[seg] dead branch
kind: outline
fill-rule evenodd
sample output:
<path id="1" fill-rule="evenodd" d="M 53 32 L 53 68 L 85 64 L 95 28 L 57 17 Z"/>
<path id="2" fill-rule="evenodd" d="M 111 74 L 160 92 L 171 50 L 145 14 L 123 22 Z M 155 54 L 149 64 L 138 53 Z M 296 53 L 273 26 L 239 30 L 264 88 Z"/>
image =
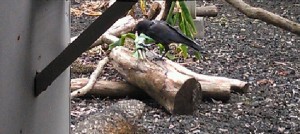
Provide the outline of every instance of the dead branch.
<path id="1" fill-rule="evenodd" d="M 72 92 L 71 94 L 71 98 L 82 96 L 86 94 L 89 90 L 91 90 L 96 81 L 96 80 L 100 73 L 103 69 L 104 65 L 109 61 L 108 57 L 106 57 L 100 61 L 97 66 L 96 70 L 91 74 L 90 79 L 87 85 L 82 88 Z"/>
<path id="2" fill-rule="evenodd" d="M 94 85 L 90 91 L 85 94 L 85 96 L 89 96 L 106 97 L 114 98 L 127 97 L 127 96 L 131 98 L 149 98 L 149 96 L 142 90 L 126 82 L 122 81 L 121 82 L 105 81 L 98 80 Z M 74 91 L 84 86 L 88 83 L 88 79 L 86 78 L 78 78 L 76 79 L 72 79 L 71 82 L 71 91 Z"/>
<path id="3" fill-rule="evenodd" d="M 161 5 L 157 2 L 156 2 L 152 3 L 152 4 L 149 11 L 147 13 L 147 19 L 151 20 L 156 18 L 159 14 L 161 10 Z"/>
<path id="4" fill-rule="evenodd" d="M 244 14 L 250 18 L 254 19 L 258 19 L 263 21 L 265 22 L 281 28 L 291 32 L 299 36 L 300 34 L 300 24 L 297 23 L 289 20 L 271 12 L 265 10 L 261 8 L 253 7 L 241 0 L 224 0 L 227 2 Z"/>
<path id="5" fill-rule="evenodd" d="M 196 7 L 196 15 L 200 17 L 216 17 L 218 14 L 218 8 L 214 5 L 210 6 L 206 6 Z"/>
<path id="6" fill-rule="evenodd" d="M 160 12 L 155 19 L 156 20 L 162 20 L 164 12 L 166 11 L 164 11 L 165 9 L 165 1 L 157 1 L 156 0 L 157 4 L 158 2 L 161 7 L 161 11 Z"/>

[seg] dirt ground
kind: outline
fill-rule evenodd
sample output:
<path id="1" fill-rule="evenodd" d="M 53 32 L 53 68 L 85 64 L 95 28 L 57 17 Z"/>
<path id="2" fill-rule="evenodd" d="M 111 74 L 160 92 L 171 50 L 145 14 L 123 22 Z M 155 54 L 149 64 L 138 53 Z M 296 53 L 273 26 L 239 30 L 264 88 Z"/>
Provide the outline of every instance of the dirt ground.
<path id="1" fill-rule="evenodd" d="M 145 108 L 140 118 L 135 120 L 135 125 L 146 130 L 149 133 L 258 133 L 295 133 L 300 132 L 300 61 L 299 57 L 300 47 L 300 36 L 291 33 L 261 21 L 248 18 L 222 0 L 213 0 L 208 3 L 218 4 L 221 8 L 220 13 L 217 17 L 205 18 L 206 31 L 205 38 L 197 40 L 208 53 L 206 60 L 188 64 L 188 68 L 196 72 L 203 74 L 223 76 L 248 81 L 250 84 L 250 91 L 245 94 L 232 94 L 229 102 L 223 103 L 211 101 L 205 101 L 199 104 L 199 107 L 193 115 L 189 116 L 174 116 L 167 113 L 161 106 L 151 99 L 139 99 L 145 104 Z M 73 133 L 81 133 L 79 123 L 90 116 L 101 112 L 120 100 L 127 100 L 135 98 L 121 98 L 115 99 L 94 97 L 92 98 L 76 98 L 71 101 L 71 128 Z M 261 7 L 267 10 L 300 23 L 300 1 L 296 0 L 244 0 L 254 6 Z M 85 15 L 77 17 L 73 15 L 71 19 L 71 26 L 72 36 L 78 35 L 83 30 L 97 17 Z M 108 65 L 105 70 L 100 79 L 111 80 L 121 80 L 120 76 Z M 83 54 L 79 59 L 84 62 L 89 63 L 95 63 L 104 56 L 96 54 L 90 55 Z M 87 77 L 89 74 L 72 74 L 72 78 L 79 77 Z M 80 5 L 72 1 L 72 7 L 76 7 Z M 204 4 L 201 1 L 197 4 Z"/>

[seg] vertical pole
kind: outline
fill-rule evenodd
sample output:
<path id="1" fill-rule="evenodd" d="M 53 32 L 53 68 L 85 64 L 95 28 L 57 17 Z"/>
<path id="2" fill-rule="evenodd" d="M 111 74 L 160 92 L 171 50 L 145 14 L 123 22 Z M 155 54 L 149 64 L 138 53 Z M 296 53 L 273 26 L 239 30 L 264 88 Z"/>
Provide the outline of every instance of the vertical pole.
<path id="1" fill-rule="evenodd" d="M 124 1 L 118 0 L 110 7 L 100 16 L 81 34 L 65 49 L 47 66 L 40 72 L 37 72 L 37 74 L 35 78 L 35 94 L 36 96 L 40 94 L 41 92 L 46 90 L 49 85 L 69 66 L 71 65 L 73 61 L 89 48 L 89 46 L 93 43 L 109 28 L 120 18 L 126 14 L 137 1 L 138 0 L 134 0 Z"/>

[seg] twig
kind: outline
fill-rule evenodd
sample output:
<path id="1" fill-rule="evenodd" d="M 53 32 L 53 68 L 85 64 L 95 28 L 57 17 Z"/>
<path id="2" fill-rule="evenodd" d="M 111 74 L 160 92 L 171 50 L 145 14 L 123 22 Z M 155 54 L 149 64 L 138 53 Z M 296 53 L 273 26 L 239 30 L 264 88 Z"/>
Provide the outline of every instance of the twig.
<path id="1" fill-rule="evenodd" d="M 89 90 L 91 90 L 96 81 L 98 76 L 99 76 L 101 71 L 102 71 L 105 64 L 109 61 L 108 57 L 106 57 L 100 61 L 97 66 L 97 67 L 93 73 L 91 74 L 90 79 L 86 86 L 85 86 L 82 88 L 72 92 L 71 95 L 71 99 L 77 97 L 85 95 L 88 91 L 89 93 Z"/>
<path id="2" fill-rule="evenodd" d="M 253 7 L 241 0 L 224 0 L 227 2 L 244 14 L 248 17 L 254 19 L 258 19 L 268 23 L 286 30 L 291 32 L 299 36 L 300 36 L 300 24 L 297 23 L 273 13 L 265 10 L 261 8 Z"/>

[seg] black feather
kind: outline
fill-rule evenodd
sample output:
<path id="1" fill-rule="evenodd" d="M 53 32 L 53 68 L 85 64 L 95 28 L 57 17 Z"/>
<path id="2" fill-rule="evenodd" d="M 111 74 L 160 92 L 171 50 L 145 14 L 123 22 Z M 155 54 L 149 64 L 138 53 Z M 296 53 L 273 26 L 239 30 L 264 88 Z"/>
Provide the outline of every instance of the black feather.
<path id="1" fill-rule="evenodd" d="M 143 33 L 155 40 L 158 43 L 162 43 L 160 44 L 164 45 L 166 53 L 169 49 L 169 44 L 172 43 L 182 43 L 198 51 L 202 51 L 202 50 L 199 44 L 198 44 L 184 35 L 179 31 L 170 25 L 163 21 L 151 20 L 153 21 L 147 20 L 142 20 L 136 25 L 135 29 L 139 34 L 142 33 Z"/>

